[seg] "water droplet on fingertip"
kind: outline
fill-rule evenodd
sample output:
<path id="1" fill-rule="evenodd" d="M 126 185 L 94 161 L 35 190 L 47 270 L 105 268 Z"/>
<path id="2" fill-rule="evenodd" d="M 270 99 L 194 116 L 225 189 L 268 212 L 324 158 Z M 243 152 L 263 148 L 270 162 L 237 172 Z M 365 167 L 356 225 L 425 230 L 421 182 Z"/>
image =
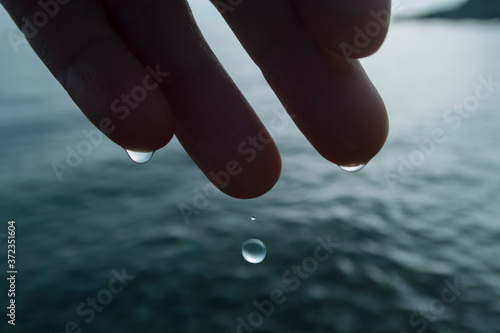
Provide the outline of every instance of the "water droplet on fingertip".
<path id="1" fill-rule="evenodd" d="M 153 156 L 154 152 L 137 152 L 129 150 L 125 150 L 132 161 L 138 164 L 144 164 L 151 160 L 152 156 Z"/>
<path id="2" fill-rule="evenodd" d="M 266 248 L 265 244 L 261 241 L 257 239 L 250 239 L 245 241 L 242 247 L 242 254 L 245 260 L 251 263 L 256 264 L 261 263 L 265 259 L 266 255 Z"/>
<path id="3" fill-rule="evenodd" d="M 339 166 L 341 169 L 349 173 L 355 173 L 360 171 L 367 165 L 361 164 L 357 165 L 353 165 L 343 166 Z"/>

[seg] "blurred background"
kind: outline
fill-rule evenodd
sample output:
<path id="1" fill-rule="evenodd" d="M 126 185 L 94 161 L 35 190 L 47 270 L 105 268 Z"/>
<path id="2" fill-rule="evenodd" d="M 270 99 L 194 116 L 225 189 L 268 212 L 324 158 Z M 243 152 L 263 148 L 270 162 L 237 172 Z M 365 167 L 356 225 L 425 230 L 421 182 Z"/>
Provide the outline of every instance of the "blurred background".
<path id="1" fill-rule="evenodd" d="M 274 189 L 259 199 L 241 201 L 221 194 L 209 197 L 207 205 L 185 222 L 178 205 L 192 205 L 196 190 L 203 191 L 207 181 L 175 140 L 145 165 L 132 164 L 123 150 L 106 139 L 59 181 L 53 169 L 54 162 L 64 164 L 68 146 L 75 149 L 86 138 L 81 131 L 94 129 L 25 42 L 12 45 L 12 35 L 22 36 L 0 8 L 0 239 L 2 251 L 6 251 L 7 220 L 16 219 L 17 243 L 16 327 L 6 325 L 7 282 L 1 278 L 1 332 L 77 332 L 75 325 L 83 332 L 396 332 L 500 332 L 500 206 L 497 199 L 500 186 L 499 124 L 500 86 L 486 82 L 500 82 L 500 21 L 486 19 L 467 10 L 455 10 L 465 2 L 452 0 L 401 0 L 395 4 L 394 19 L 384 48 L 362 62 L 386 102 L 392 127 L 386 146 L 362 172 L 350 175 L 322 159 L 291 123 L 273 133 L 283 157 L 283 175 Z M 193 10 L 205 37 L 266 125 L 284 110 L 261 75 L 208 1 L 192 0 Z M 267 245 L 267 258 L 255 266 L 242 259 L 241 246 L 248 238 L 258 238 Z M 341 245 L 323 261 L 312 267 L 310 258 L 318 245 L 317 236 Z M 274 289 L 285 293 L 268 318 L 253 302 L 265 304 Z M 126 281 L 120 292 L 109 293 L 110 282 L 120 285 L 113 276 L 124 271 L 135 279 Z M 484 6 L 489 19 L 499 1 L 473 0 L 464 6 Z M 305 263 L 309 273 L 300 277 L 291 267 Z M 102 306 L 93 311 L 87 300 L 95 297 Z M 435 19 L 422 19 L 434 12 Z"/>

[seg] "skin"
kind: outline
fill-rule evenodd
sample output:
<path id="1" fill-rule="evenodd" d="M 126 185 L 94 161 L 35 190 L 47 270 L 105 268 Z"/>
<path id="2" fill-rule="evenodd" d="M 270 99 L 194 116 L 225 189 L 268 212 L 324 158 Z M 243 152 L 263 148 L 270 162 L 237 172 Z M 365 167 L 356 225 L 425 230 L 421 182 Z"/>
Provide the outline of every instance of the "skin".
<path id="1" fill-rule="evenodd" d="M 210 49 L 197 27 L 185 0 L 60 0 L 58 12 L 27 41 L 89 120 L 100 129 L 102 119 L 108 118 L 115 128 L 105 133 L 112 141 L 126 149 L 144 152 L 158 150 L 167 144 L 175 134 L 186 151 L 201 170 L 222 192 L 237 198 L 256 198 L 271 189 L 279 178 L 281 167 L 279 151 L 264 126 Z M 388 121 L 384 103 L 355 58 L 370 55 L 380 47 L 386 35 L 388 22 L 379 26 L 380 30 L 355 52 L 345 52 L 341 45 L 356 46 L 356 27 L 364 31 L 370 22 L 376 22 L 371 11 L 390 11 L 390 0 L 221 0 L 213 1 L 248 53 L 258 66 L 299 129 L 323 157 L 336 164 L 343 166 L 365 164 L 376 155 L 385 142 L 388 131 Z M 148 75 L 147 67 L 169 73 L 155 89 L 148 90 L 146 99 L 130 105 L 128 115 L 111 108 L 113 101 L 141 86 Z M 26 33 L 26 18 L 32 23 L 42 9 L 36 0 L 0 0 L 18 26 Z M 243 153 L 238 149 L 242 144 L 244 149 L 253 148 L 256 154 Z"/>

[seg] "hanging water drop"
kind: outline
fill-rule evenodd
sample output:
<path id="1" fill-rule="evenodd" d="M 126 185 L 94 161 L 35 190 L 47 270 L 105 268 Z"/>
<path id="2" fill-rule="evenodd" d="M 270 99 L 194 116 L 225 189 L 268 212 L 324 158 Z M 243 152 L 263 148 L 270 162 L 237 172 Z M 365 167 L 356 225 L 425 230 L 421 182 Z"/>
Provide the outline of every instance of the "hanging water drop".
<path id="1" fill-rule="evenodd" d="M 349 173 L 355 173 L 360 171 L 367 165 L 361 164 L 357 165 L 353 165 L 343 166 L 339 166 L 341 169 Z"/>
<path id="2" fill-rule="evenodd" d="M 256 264 L 260 263 L 265 259 L 266 255 L 266 248 L 265 244 L 261 241 L 257 239 L 249 239 L 243 244 L 242 249 L 242 254 L 245 260 L 251 263 Z"/>
<path id="3" fill-rule="evenodd" d="M 256 220 L 256 217 L 255 216 L 251 216 L 251 220 L 254 221 Z"/>
<path id="4" fill-rule="evenodd" d="M 137 152 L 129 150 L 125 150 L 132 161 L 138 164 L 144 164 L 151 160 L 152 157 L 154 152 Z"/>

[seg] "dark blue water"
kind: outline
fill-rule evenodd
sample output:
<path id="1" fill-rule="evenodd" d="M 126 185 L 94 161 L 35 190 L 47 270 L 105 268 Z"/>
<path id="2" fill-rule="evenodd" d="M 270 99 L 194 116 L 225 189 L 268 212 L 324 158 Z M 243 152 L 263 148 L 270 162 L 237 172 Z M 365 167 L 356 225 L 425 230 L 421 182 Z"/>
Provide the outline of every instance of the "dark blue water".
<path id="1" fill-rule="evenodd" d="M 500 332 L 500 210 L 498 193 L 500 188 L 499 126 L 500 86 L 496 88 L 470 112 L 461 114 L 447 110 L 472 98 L 482 78 L 500 81 L 500 64 L 498 60 L 500 27 L 489 23 L 395 23 L 384 49 L 364 63 L 388 105 L 392 128 L 386 147 L 362 172 L 350 175 L 321 159 L 291 123 L 273 132 L 283 157 L 284 170 L 278 185 L 263 197 L 245 202 L 221 194 L 207 197 L 187 223 L 178 209 L 181 204 L 193 207 L 195 193 L 203 192 L 207 181 L 176 141 L 157 153 L 147 165 L 132 164 L 123 150 L 106 140 L 92 147 L 92 152 L 58 181 L 52 163 L 64 163 L 68 149 L 75 149 L 86 138 L 81 131 L 93 129 L 40 62 L 25 45 L 16 54 L 6 39 L 0 39 L 0 230 L 4 252 L 8 219 L 16 219 L 17 243 L 16 328 L 7 327 L 4 313 L 0 325 L 10 332 L 150 332 L 468 332 Z M 257 70 L 224 30 L 207 22 L 205 32 L 219 56 L 267 125 L 283 110 Z M 267 259 L 255 266 L 241 257 L 241 245 L 249 238 L 259 238 L 267 245 Z M 1 307 L 5 314 L 7 285 L 2 278 Z"/>

